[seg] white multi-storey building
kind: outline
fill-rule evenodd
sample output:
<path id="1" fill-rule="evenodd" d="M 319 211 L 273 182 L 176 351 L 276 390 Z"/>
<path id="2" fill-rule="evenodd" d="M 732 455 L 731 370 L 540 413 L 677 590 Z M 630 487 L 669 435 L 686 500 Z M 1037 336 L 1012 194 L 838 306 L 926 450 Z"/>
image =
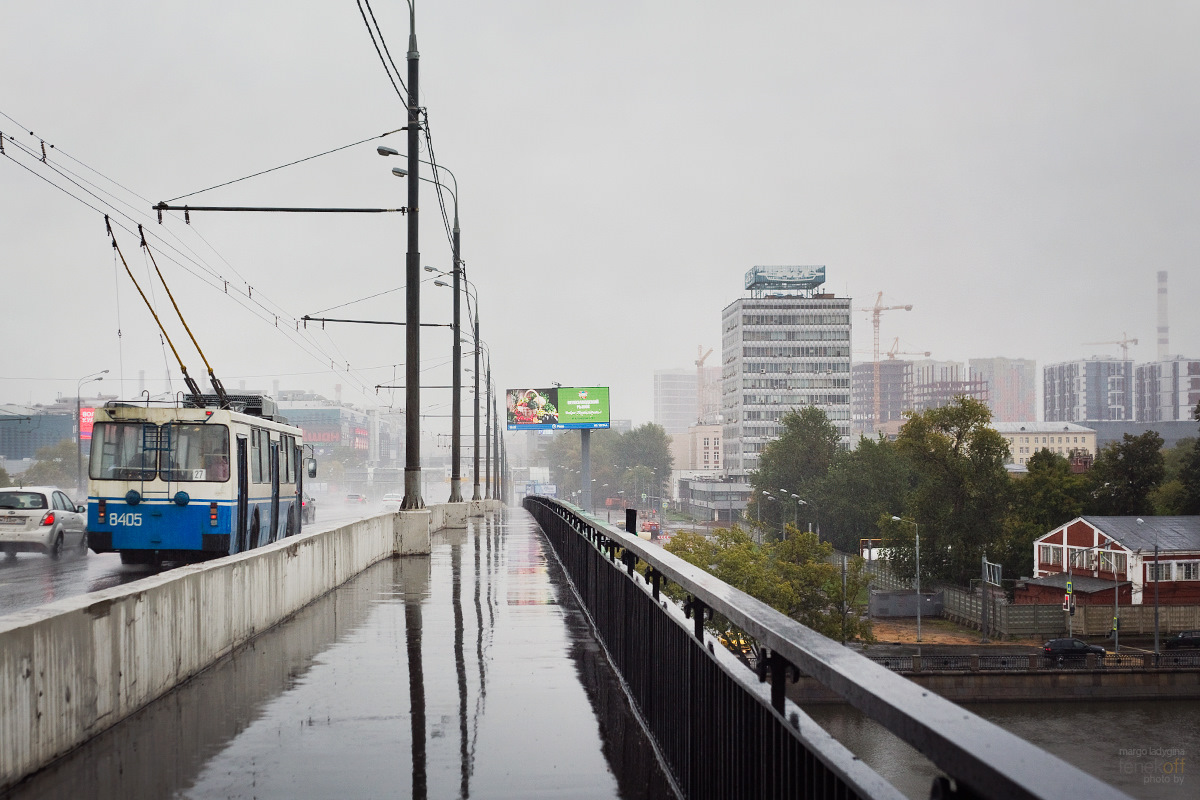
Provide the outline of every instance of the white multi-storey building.
<path id="1" fill-rule="evenodd" d="M 1109 421 L 1128 421 L 1134 419 L 1133 391 L 1133 361 L 1124 359 L 1094 357 L 1090 359 L 1047 365 L 1044 369 L 1044 420 L 1049 421 L 1086 423 Z"/>
<path id="2" fill-rule="evenodd" d="M 1181 420 L 1191 420 L 1193 411 L 1200 402 L 1200 360 L 1176 356 L 1166 360 L 1138 365 L 1135 369 L 1135 385 L 1137 422 L 1157 422 Z"/>
<path id="3" fill-rule="evenodd" d="M 1037 378 L 1035 361 L 1027 359 L 996 358 L 969 359 L 969 366 L 972 379 L 986 381 L 988 403 L 993 415 L 993 420 L 999 422 L 1015 422 L 1036 419 L 1036 392 Z"/>
<path id="4" fill-rule="evenodd" d="M 781 435 L 781 419 L 788 411 L 810 405 L 821 407 L 839 432 L 843 446 L 850 445 L 851 299 L 817 292 L 825 279 L 825 267 L 754 267 L 746 273 L 745 286 L 750 294 L 729 304 L 722 313 L 722 407 L 724 438 L 724 464 L 731 477 L 740 478 L 757 469 L 759 456 L 766 444 Z"/>

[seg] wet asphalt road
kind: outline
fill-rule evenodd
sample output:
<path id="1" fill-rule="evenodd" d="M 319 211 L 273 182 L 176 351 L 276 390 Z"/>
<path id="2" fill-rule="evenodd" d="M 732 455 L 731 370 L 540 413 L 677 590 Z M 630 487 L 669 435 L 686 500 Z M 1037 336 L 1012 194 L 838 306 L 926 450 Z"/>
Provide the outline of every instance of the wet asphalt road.
<path id="1" fill-rule="evenodd" d="M 75 552 L 66 553 L 57 561 L 39 553 L 20 553 L 14 558 L 0 555 L 0 616 L 86 593 L 98 591 L 129 583 L 171 568 L 176 565 L 168 564 L 158 568 L 146 565 L 123 565 L 118 554 L 112 553 L 97 554 L 89 551 L 86 557 Z M 378 506 L 346 506 L 339 502 L 324 503 L 318 500 L 317 522 L 304 526 L 304 532 L 321 530 L 379 512 Z"/>

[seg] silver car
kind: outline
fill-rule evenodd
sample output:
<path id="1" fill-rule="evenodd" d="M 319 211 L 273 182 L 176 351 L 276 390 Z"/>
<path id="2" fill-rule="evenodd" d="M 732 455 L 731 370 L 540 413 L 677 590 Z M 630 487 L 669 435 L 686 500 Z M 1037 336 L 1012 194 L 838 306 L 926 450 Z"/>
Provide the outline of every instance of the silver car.
<path id="1" fill-rule="evenodd" d="M 82 554 L 87 554 L 86 507 L 77 505 L 61 490 L 54 487 L 0 487 L 0 549 L 12 559 L 17 552 L 43 552 L 56 559 L 69 547 Z"/>

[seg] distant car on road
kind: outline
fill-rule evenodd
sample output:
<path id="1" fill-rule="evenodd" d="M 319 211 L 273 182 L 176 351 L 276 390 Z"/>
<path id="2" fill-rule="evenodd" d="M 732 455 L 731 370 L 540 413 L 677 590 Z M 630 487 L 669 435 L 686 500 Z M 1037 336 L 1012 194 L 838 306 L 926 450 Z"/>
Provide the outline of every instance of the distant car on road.
<path id="1" fill-rule="evenodd" d="M 1169 650 L 1192 648 L 1200 648 L 1200 630 L 1191 630 L 1187 631 L 1183 631 L 1176 635 L 1167 639 L 1164 644 L 1165 648 Z"/>
<path id="2" fill-rule="evenodd" d="M 1102 657 L 1106 655 L 1106 650 L 1101 646 L 1093 645 L 1075 638 L 1060 638 L 1047 641 L 1043 647 L 1043 652 L 1046 657 L 1057 659 L 1082 659 L 1091 654 Z"/>
<path id="3" fill-rule="evenodd" d="M 345 501 L 347 505 L 364 505 L 368 502 L 366 496 L 358 493 L 347 493 Z"/>
<path id="4" fill-rule="evenodd" d="M 398 512 L 401 508 L 403 500 L 403 495 L 398 493 L 388 493 L 382 498 L 383 512 L 392 513 Z"/>
<path id="5" fill-rule="evenodd" d="M 310 495 L 306 494 L 302 497 L 301 506 L 302 523 L 310 523 L 315 522 L 316 509 L 317 503 L 315 498 Z"/>
<path id="6" fill-rule="evenodd" d="M 86 521 L 86 507 L 75 504 L 61 489 L 48 486 L 12 487 L 0 489 L 0 549 L 13 559 L 17 552 L 43 552 L 56 560 L 68 546 L 85 555 L 88 549 Z"/>

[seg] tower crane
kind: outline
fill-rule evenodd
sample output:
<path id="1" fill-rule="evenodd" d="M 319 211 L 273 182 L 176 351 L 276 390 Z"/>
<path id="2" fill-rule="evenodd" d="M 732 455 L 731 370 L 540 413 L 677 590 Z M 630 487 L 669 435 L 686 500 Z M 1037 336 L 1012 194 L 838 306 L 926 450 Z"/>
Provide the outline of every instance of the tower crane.
<path id="1" fill-rule="evenodd" d="M 877 427 L 881 421 L 880 366 L 880 342 L 879 338 L 880 318 L 882 311 L 899 310 L 911 311 L 913 307 L 911 304 L 886 306 L 882 304 L 883 291 L 879 291 L 873 307 L 862 307 L 857 310 L 872 313 L 873 335 L 873 389 L 874 423 Z"/>
<path id="2" fill-rule="evenodd" d="M 931 351 L 915 352 L 906 352 L 898 350 L 899 344 L 899 338 L 896 337 L 891 347 L 886 354 L 888 359 L 894 359 L 898 355 L 913 355 L 927 357 L 931 357 Z"/>
<path id="3" fill-rule="evenodd" d="M 1093 342 L 1083 343 L 1085 346 L 1090 345 L 1119 345 L 1122 349 L 1122 360 L 1128 360 L 1128 351 L 1129 345 L 1138 345 L 1138 339 L 1134 338 L 1130 339 L 1124 331 L 1121 340 L 1098 342 Z"/>
<path id="4" fill-rule="evenodd" d="M 704 376 L 704 363 L 708 357 L 713 353 L 713 349 L 709 348 L 706 353 L 702 345 L 698 345 L 698 358 L 694 363 L 697 369 L 697 420 L 702 421 L 705 411 L 705 402 L 707 391 L 707 383 Z"/>

